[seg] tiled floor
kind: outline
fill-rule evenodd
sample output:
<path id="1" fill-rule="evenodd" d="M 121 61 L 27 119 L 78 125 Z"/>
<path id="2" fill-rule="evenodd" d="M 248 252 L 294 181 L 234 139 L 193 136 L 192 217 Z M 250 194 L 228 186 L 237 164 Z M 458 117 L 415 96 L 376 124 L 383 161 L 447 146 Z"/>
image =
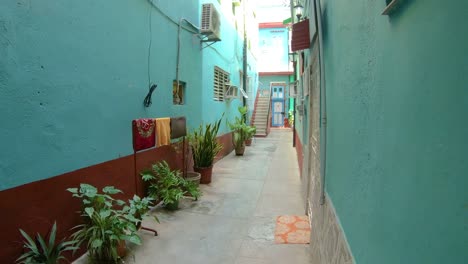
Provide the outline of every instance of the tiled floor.
<path id="1" fill-rule="evenodd" d="M 300 245 L 274 244 L 274 236 L 275 220 L 278 215 L 291 214 L 304 214 L 304 204 L 302 200 L 299 174 L 295 150 L 292 146 L 292 133 L 287 130 L 273 130 L 267 138 L 256 138 L 251 147 L 247 147 L 244 157 L 237 157 L 232 153 L 217 163 L 214 168 L 213 181 L 208 185 L 202 185 L 203 195 L 198 201 L 184 200 L 181 204 L 181 210 L 174 212 L 168 212 L 161 208 L 156 208 L 151 212 L 157 215 L 162 223 L 158 224 L 153 221 L 145 221 L 144 225 L 158 230 L 159 236 L 155 237 L 142 230 L 143 245 L 135 248 L 133 257 L 127 258 L 126 263 L 152 264 L 156 263 L 187 264 L 270 264 L 280 263 L 297 264 L 309 263 L 308 245 Z M 87 263 L 83 257 L 75 263 Z"/>

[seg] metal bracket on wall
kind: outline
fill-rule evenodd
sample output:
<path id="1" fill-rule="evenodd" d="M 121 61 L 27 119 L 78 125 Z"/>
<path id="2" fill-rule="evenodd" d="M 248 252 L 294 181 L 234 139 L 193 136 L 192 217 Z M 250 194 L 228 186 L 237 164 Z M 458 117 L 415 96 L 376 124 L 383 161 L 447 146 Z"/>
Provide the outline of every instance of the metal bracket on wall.
<path id="1" fill-rule="evenodd" d="M 201 41 L 200 39 L 201 49 L 199 50 L 203 50 L 203 49 L 208 47 L 211 46 L 217 42 L 221 41 L 222 40 L 216 37 L 210 36 L 203 36 L 205 37 L 200 37 Z M 204 46 L 203 47 L 204 42 L 205 44 Z M 210 43 L 208 44 L 205 43 Z"/>
<path id="2" fill-rule="evenodd" d="M 400 0 L 386 0 L 387 4 L 386 8 L 383 10 L 382 15 L 389 15 L 397 9 L 399 5 Z"/>
<path id="3" fill-rule="evenodd" d="M 211 46 L 217 42 L 221 40 L 215 40 L 205 39 L 200 41 L 201 43 L 201 47 L 202 45 L 201 50 L 202 50 L 206 48 Z M 203 43 L 209 43 L 211 44 L 207 44 L 203 45 Z"/>

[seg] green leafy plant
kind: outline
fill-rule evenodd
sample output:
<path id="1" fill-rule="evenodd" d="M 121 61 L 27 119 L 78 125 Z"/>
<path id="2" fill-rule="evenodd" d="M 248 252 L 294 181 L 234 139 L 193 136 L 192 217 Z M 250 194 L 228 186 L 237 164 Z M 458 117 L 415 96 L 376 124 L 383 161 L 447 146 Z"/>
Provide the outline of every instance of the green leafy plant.
<path id="1" fill-rule="evenodd" d="M 220 127 L 221 121 L 224 115 L 224 114 L 219 120 L 212 124 L 201 125 L 187 136 L 190 145 L 192 150 L 192 155 L 194 163 L 194 167 L 201 168 L 207 168 L 213 165 L 213 162 L 216 156 L 222 149 L 222 145 L 217 142 L 217 135 Z"/>
<path id="2" fill-rule="evenodd" d="M 156 164 L 152 165 L 152 171 L 146 171 L 141 174 L 143 181 L 149 182 L 148 195 L 158 200 L 162 200 L 166 207 L 172 208 L 170 206 L 177 208 L 178 202 L 185 194 L 189 193 L 196 199 L 202 194 L 196 184 L 183 178 L 178 170 L 171 170 L 171 169 L 165 160 Z"/>
<path id="3" fill-rule="evenodd" d="M 55 242 L 56 236 L 57 227 L 55 221 L 53 225 L 49 232 L 47 241 L 38 233 L 33 240 L 27 233 L 20 229 L 20 233 L 21 233 L 25 240 L 23 246 L 27 251 L 20 256 L 16 261 L 17 263 L 30 264 L 55 264 L 62 260 L 67 260 L 62 254 L 67 251 L 72 251 L 78 249 L 72 244 L 75 244 L 75 241 L 65 241 L 63 240 L 58 243 Z"/>
<path id="4" fill-rule="evenodd" d="M 122 200 L 113 198 L 112 195 L 122 193 L 122 191 L 112 186 L 107 186 L 102 189 L 102 193 L 99 193 L 97 188 L 88 184 L 80 184 L 80 188 L 72 188 L 66 189 L 76 197 L 81 199 L 83 209 L 81 213 L 85 223 L 74 227 L 77 231 L 71 236 L 76 242 L 75 246 L 79 247 L 82 243 L 86 243 L 89 254 L 91 260 L 97 262 L 116 263 L 121 260 L 121 254 L 119 254 L 119 249 L 126 241 L 134 244 L 141 245 L 141 239 L 137 233 L 137 225 L 141 222 L 143 217 L 150 205 L 152 198 L 142 199 L 135 195 L 128 203 Z"/>
<path id="5" fill-rule="evenodd" d="M 291 127 L 292 126 L 294 125 L 294 114 L 293 110 L 289 110 L 288 113 L 288 121 Z"/>
<path id="6" fill-rule="evenodd" d="M 253 138 L 253 137 L 256 133 L 256 127 L 254 126 L 248 126 L 248 128 L 246 130 L 246 138 L 247 140 Z"/>
<path id="7" fill-rule="evenodd" d="M 141 198 L 135 194 L 131 200 L 129 200 L 129 205 L 124 206 L 123 211 L 126 215 L 127 213 L 127 218 L 131 218 L 132 216 L 136 219 L 134 219 L 134 223 L 139 227 L 144 217 L 149 215 L 148 213 L 150 209 L 150 208 L 153 204 L 154 198 L 150 197 L 147 197 Z M 158 222 L 160 221 L 159 220 L 156 216 L 152 217 Z"/>
<path id="8" fill-rule="evenodd" d="M 245 139 L 246 140 L 252 138 L 254 134 L 255 136 L 256 131 L 256 127 L 250 126 L 249 126 L 244 122 L 246 121 L 247 107 L 239 107 L 238 110 L 240 114 L 240 117 L 235 117 L 235 121 L 232 123 L 228 123 L 229 126 L 232 131 L 233 129 L 233 144 L 235 148 L 239 148 L 243 146 L 244 146 Z"/>

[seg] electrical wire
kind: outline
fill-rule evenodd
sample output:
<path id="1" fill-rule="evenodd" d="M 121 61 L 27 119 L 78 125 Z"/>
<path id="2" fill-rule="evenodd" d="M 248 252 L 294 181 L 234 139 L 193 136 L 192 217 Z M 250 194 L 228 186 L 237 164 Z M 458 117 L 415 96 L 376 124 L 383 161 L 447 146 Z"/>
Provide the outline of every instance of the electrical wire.
<path id="1" fill-rule="evenodd" d="M 143 104 L 145 107 L 149 107 L 152 103 L 152 94 L 157 87 L 156 83 L 155 85 L 154 83 L 150 88 L 150 89 L 147 95 L 144 100 Z"/>
<path id="2" fill-rule="evenodd" d="M 149 3 L 162 15 L 168 20 L 174 24 L 174 25 L 178 26 L 179 24 L 177 21 L 168 16 L 165 12 L 160 9 L 160 7 L 155 4 L 152 0 L 148 0 Z M 181 28 L 185 30 L 194 34 L 199 34 L 199 28 L 192 23 L 186 20 L 188 23 L 190 25 L 195 29 L 198 31 L 195 31 L 183 26 Z"/>

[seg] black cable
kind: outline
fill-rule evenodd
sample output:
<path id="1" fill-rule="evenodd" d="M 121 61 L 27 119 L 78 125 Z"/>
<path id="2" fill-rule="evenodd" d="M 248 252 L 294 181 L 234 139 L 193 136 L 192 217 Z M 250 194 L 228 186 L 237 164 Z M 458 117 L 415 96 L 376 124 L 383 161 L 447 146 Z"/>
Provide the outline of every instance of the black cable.
<path id="1" fill-rule="evenodd" d="M 144 105 L 145 107 L 149 107 L 152 103 L 152 99 L 151 98 L 152 94 L 157 87 L 156 83 L 155 85 L 154 83 L 150 88 L 150 89 L 147 95 L 144 100 Z"/>

